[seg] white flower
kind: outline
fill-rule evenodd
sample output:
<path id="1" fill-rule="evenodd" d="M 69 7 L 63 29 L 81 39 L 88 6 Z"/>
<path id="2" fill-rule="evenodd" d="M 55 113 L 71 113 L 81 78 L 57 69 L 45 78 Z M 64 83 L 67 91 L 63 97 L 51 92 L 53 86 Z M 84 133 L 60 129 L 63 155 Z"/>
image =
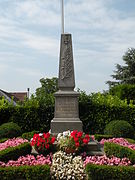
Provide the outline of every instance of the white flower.
<path id="1" fill-rule="evenodd" d="M 39 133 L 39 136 L 42 136 L 43 134 L 44 133 Z"/>
<path id="2" fill-rule="evenodd" d="M 63 134 L 64 137 L 70 136 L 70 131 L 68 130 L 69 131 L 64 131 Z"/>
<path id="3" fill-rule="evenodd" d="M 57 140 L 61 139 L 59 138 L 62 137 L 62 133 L 59 133 L 57 136 Z"/>
<path id="4" fill-rule="evenodd" d="M 32 137 L 30 141 L 34 140 L 33 139 Z"/>
<path id="5" fill-rule="evenodd" d="M 49 131 L 50 135 L 51 133 L 51 128 Z"/>

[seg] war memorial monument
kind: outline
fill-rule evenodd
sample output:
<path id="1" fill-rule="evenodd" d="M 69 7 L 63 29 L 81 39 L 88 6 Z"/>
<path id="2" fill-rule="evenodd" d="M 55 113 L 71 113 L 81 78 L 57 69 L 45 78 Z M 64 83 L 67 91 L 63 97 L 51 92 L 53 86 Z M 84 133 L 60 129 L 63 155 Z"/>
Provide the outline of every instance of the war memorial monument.
<path id="1" fill-rule="evenodd" d="M 72 38 L 71 34 L 64 33 L 64 9 L 63 0 L 62 1 L 62 32 L 61 36 L 60 53 L 59 68 L 58 87 L 59 91 L 54 94 L 55 98 L 55 111 L 53 120 L 51 122 L 51 133 L 55 134 L 68 130 L 75 130 L 82 131 L 82 123 L 79 118 L 78 101 L 79 93 L 75 91 L 74 92 L 75 84 L 74 66 L 73 55 L 72 42 Z"/>

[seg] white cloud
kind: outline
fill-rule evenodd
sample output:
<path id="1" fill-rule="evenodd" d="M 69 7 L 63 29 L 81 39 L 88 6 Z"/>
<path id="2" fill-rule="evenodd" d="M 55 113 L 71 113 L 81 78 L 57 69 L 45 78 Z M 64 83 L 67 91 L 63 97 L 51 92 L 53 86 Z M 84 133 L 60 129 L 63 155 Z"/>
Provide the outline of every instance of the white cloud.
<path id="1" fill-rule="evenodd" d="M 14 71 L 16 71 L 18 73 L 23 75 L 24 76 L 28 76 L 35 77 L 33 76 L 38 77 L 36 76 L 41 77 L 42 75 L 43 74 L 39 71 L 35 69 L 36 70 L 32 69 L 31 68 L 31 67 L 27 68 L 15 68 Z"/>
<path id="2" fill-rule="evenodd" d="M 58 49 L 59 45 L 58 40 L 57 40 L 53 38 L 41 36 L 27 35 L 25 33 L 24 37 L 24 41 L 21 43 L 28 46 L 27 47 L 33 48 L 33 49 L 41 51 L 41 52 L 51 56 L 57 57 Z"/>
<path id="3" fill-rule="evenodd" d="M 60 14 L 58 14 L 59 5 L 57 0 L 50 1 L 40 1 L 36 0 L 34 1 L 31 0 L 27 1 L 17 2 L 16 12 L 16 16 L 25 18 L 32 23 L 34 23 L 38 25 L 41 24 L 39 25 L 52 26 L 58 26 L 56 25 L 60 24 Z"/>
<path id="4" fill-rule="evenodd" d="M 129 47 L 135 47 L 135 14 L 133 10 L 125 11 L 119 10 L 119 7 L 112 6 L 114 2 L 113 0 L 69 0 L 65 2 L 65 29 L 73 34 L 73 41 L 75 65 L 77 84 L 83 89 L 101 90 L 106 87 L 105 83 L 113 72 L 116 63 L 122 63 L 122 56 Z M 30 69 L 27 66 L 27 61 L 33 62 L 33 59 L 40 59 L 40 61 L 44 63 L 44 59 L 47 59 L 44 65 L 46 66 L 44 74 L 49 77 L 57 72 L 52 67 L 52 59 L 58 60 L 59 53 L 60 23 L 61 18 L 60 5 L 60 0 L 26 0 L 20 1 L 12 0 L 14 1 L 7 0 L 5 4 L 5 0 L 0 2 L 0 74 L 9 71 L 8 66 L 12 64 L 16 72 L 20 72 L 22 77 L 26 74 L 30 79 L 30 77 L 36 80 L 42 75 L 43 69 L 42 64 L 36 68 L 32 63 Z M 28 83 L 33 86 L 31 82 L 26 77 L 25 82 L 22 78 L 23 84 Z M 12 73 L 13 79 L 18 78 Z M 121 1 L 119 0 L 115 4 L 119 3 Z M 34 87 L 37 85 L 34 81 Z M 17 85 L 14 82 L 14 84 L 17 89 Z M 130 0 L 128 3 L 132 3 Z M 21 69 L 19 66 L 20 62 Z M 3 78 L 0 81 L 2 82 Z M 6 82 L 7 80 L 5 76 Z"/>

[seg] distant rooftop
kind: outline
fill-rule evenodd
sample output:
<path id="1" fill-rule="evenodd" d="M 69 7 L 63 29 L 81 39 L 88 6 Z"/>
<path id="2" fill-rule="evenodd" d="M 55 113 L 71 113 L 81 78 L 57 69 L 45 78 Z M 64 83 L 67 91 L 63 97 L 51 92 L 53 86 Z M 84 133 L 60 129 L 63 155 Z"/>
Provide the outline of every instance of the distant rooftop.
<path id="1" fill-rule="evenodd" d="M 27 96 L 27 92 L 9 92 L 10 95 L 14 97 L 20 101 L 24 101 L 24 100 Z"/>
<path id="2" fill-rule="evenodd" d="M 14 105 L 16 105 L 16 102 L 19 101 L 23 102 L 27 96 L 27 92 L 7 92 L 0 89 L 0 96 L 4 96 L 6 100 L 7 99 L 9 102 L 13 101 Z"/>

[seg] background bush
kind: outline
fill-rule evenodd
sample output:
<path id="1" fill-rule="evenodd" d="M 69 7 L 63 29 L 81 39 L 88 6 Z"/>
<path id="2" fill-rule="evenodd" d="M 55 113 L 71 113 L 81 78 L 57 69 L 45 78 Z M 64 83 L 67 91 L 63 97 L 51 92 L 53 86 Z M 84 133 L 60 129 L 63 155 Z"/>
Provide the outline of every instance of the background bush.
<path id="1" fill-rule="evenodd" d="M 9 123 L 5 123 L 0 126 L 0 139 L 5 138 L 10 138 L 17 137 L 21 135 L 21 129 L 16 123 L 10 122 Z"/>
<path id="2" fill-rule="evenodd" d="M 83 124 L 83 128 L 84 132 L 91 134 L 103 134 L 104 132 L 105 126 L 110 122 L 114 120 L 121 119 L 126 121 L 130 123 L 134 128 L 135 130 L 135 106 L 131 103 L 129 104 L 125 101 L 120 100 L 117 96 L 114 96 L 106 94 L 97 93 L 88 95 L 87 96 L 85 92 L 81 91 L 80 90 L 79 105 L 79 111 L 80 119 L 82 120 Z M 42 132 L 46 132 L 50 130 L 50 123 L 54 116 L 54 104 L 52 100 L 49 105 L 49 100 L 44 105 L 33 102 L 29 102 L 30 100 L 28 102 L 22 105 L 18 106 L 14 107 L 14 106 L 3 107 L 5 106 L 0 107 L 0 122 L 2 125 L 5 121 L 6 122 L 12 121 L 16 123 L 21 127 L 23 133 L 24 132 L 29 132 L 34 130 Z M 50 98 L 51 100 L 52 96 L 52 94 Z"/>
<path id="3" fill-rule="evenodd" d="M 134 129 L 127 121 L 119 120 L 114 120 L 116 121 L 111 121 L 110 123 L 106 125 L 104 132 L 104 134 L 111 135 L 114 137 L 123 137 L 134 138 L 134 133 L 135 135 Z"/>
<path id="4" fill-rule="evenodd" d="M 133 101 L 134 105 L 135 103 L 135 85 L 131 84 L 123 84 L 119 85 L 112 87 L 109 89 L 109 93 L 114 96 L 114 95 L 123 100 L 126 99 L 127 99 L 128 103 L 130 103 L 130 101 Z"/>
<path id="5" fill-rule="evenodd" d="M 104 134 L 104 129 L 106 125 L 110 122 L 114 120 L 121 119 L 126 121 L 130 123 L 134 128 L 135 130 L 135 107 L 132 103 L 128 104 L 127 101 L 123 101 L 118 98 L 117 96 L 113 96 L 108 94 L 94 93 L 96 94 L 87 95 L 83 92 L 81 92 L 79 100 L 79 105 L 80 119 L 82 120 L 84 128 L 83 128 L 85 132 L 92 134 L 96 134 L 94 133 L 100 134 Z"/>

